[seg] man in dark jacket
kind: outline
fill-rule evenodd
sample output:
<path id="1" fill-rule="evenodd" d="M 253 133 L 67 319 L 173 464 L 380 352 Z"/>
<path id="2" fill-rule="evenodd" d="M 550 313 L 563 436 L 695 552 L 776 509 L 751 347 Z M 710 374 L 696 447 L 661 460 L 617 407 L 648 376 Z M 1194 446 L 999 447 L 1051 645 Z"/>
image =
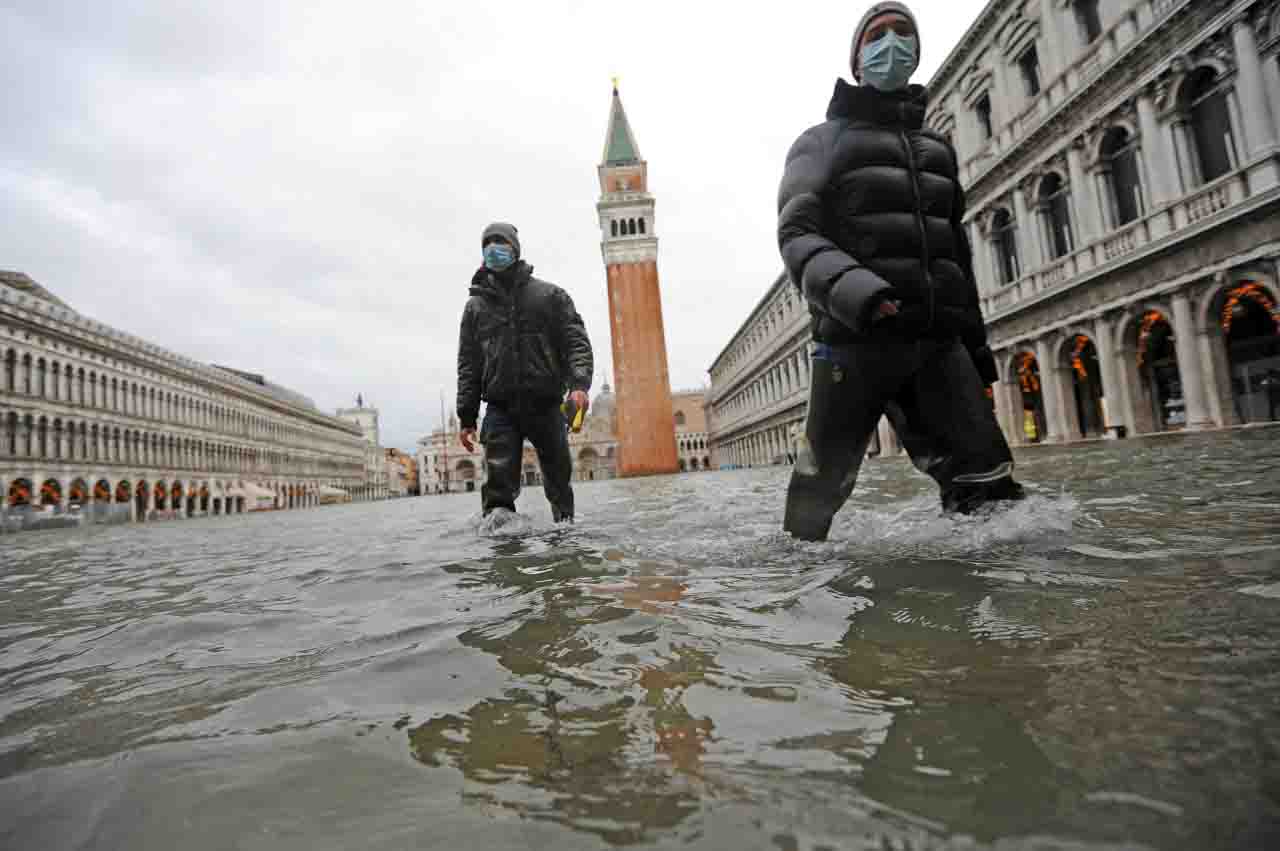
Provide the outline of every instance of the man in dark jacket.
<path id="1" fill-rule="evenodd" d="M 851 64 L 857 87 L 838 80 L 824 122 L 804 132 L 790 150 L 779 192 L 778 239 L 788 274 L 808 301 L 814 342 L 810 397 L 805 432 L 788 490 L 784 528 L 800 539 L 825 540 L 833 517 L 852 492 L 868 443 L 882 415 L 887 414 L 916 466 L 938 481 L 944 510 L 970 512 L 989 500 L 1021 498 L 1023 489 L 1012 479 L 1013 459 L 983 390 L 998 378 L 980 310 L 970 248 L 962 223 L 964 202 L 955 150 L 941 135 L 923 126 L 927 95 L 922 86 L 907 84 L 918 63 L 919 37 L 914 16 L 903 2 L 878 2 L 865 13 L 852 39 Z"/>
<path id="2" fill-rule="evenodd" d="M 485 446 L 487 474 L 482 490 L 482 508 L 485 516 L 498 507 L 514 510 L 521 483 L 523 446 L 526 437 L 536 450 L 554 521 L 573 521 L 574 497 L 570 482 L 572 463 L 561 402 L 567 390 L 573 403 L 585 412 L 593 373 L 593 353 L 585 327 L 568 294 L 558 286 L 532 277 L 532 267 L 521 259 L 518 232 L 512 224 L 494 223 L 485 228 L 482 237 L 483 264 L 472 278 L 469 298 L 462 315 L 458 359 L 457 411 L 462 429 L 460 439 L 467 452 L 473 452 L 481 399 L 488 404 L 478 440 Z"/>

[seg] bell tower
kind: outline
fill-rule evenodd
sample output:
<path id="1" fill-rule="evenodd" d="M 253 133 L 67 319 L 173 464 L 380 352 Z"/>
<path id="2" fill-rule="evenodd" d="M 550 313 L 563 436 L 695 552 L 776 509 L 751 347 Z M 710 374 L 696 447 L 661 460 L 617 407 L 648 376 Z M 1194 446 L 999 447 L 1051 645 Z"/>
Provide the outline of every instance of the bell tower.
<path id="1" fill-rule="evenodd" d="M 658 245 L 653 198 L 647 187 L 647 163 L 642 159 L 622 104 L 615 79 L 602 163 L 598 166 L 601 194 L 597 207 L 602 236 L 602 258 L 606 268 L 612 346 L 619 455 L 616 474 L 625 476 L 676 473 L 678 461 L 657 264 Z"/>

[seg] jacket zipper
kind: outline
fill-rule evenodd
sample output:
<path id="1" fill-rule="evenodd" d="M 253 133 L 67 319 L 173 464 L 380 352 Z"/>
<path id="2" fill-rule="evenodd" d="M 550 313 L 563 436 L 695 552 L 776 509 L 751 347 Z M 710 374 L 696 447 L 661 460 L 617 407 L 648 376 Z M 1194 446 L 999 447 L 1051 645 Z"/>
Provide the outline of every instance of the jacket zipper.
<path id="1" fill-rule="evenodd" d="M 921 242 L 921 256 L 929 309 L 927 329 L 932 331 L 935 311 L 935 294 L 931 274 L 927 235 L 924 221 L 917 167 L 914 155 L 906 131 L 900 131 L 899 135 L 905 150 L 908 162 L 914 200 L 916 220 Z"/>

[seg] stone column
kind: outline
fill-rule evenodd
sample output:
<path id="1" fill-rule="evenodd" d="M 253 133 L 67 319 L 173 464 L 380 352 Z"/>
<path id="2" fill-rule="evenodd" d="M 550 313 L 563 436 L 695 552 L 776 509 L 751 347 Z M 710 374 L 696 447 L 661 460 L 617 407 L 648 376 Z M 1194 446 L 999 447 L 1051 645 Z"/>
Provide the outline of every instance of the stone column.
<path id="1" fill-rule="evenodd" d="M 1265 98 L 1269 92 L 1274 99 L 1275 93 L 1280 92 L 1280 61 L 1272 61 L 1262 62 L 1262 84 Z M 1273 106 L 1271 112 L 1273 132 L 1280 136 L 1280 108 Z"/>
<path id="2" fill-rule="evenodd" d="M 993 64 L 992 73 L 994 93 L 991 100 L 993 108 L 991 122 L 992 122 L 993 138 L 999 138 L 1002 128 L 1010 121 L 1017 110 L 1010 93 L 1006 73 L 1009 64 L 998 58 Z"/>
<path id="3" fill-rule="evenodd" d="M 1173 293 L 1172 302 L 1176 351 L 1186 417 L 1185 428 L 1189 430 L 1201 429 L 1213 425 L 1208 413 L 1205 392 L 1203 366 L 1199 358 L 1199 347 L 1197 343 L 1191 305 L 1185 291 L 1181 290 Z"/>
<path id="4" fill-rule="evenodd" d="M 1046 339 L 1042 338 L 1036 341 L 1036 355 L 1041 384 L 1041 397 L 1044 408 L 1046 428 L 1045 442 L 1060 442 L 1065 439 L 1065 435 L 1061 404 L 1062 399 L 1060 370 L 1052 356 L 1050 343 Z"/>
<path id="5" fill-rule="evenodd" d="M 1156 113 L 1155 98 L 1151 87 L 1147 87 L 1138 92 L 1137 107 L 1141 137 L 1141 157 L 1146 166 L 1145 176 L 1148 182 L 1148 192 L 1152 208 L 1159 209 L 1168 204 L 1176 196 L 1175 187 L 1177 183 L 1177 164 L 1171 148 L 1171 137 L 1160 125 Z"/>
<path id="6" fill-rule="evenodd" d="M 1094 320 L 1092 340 L 1097 351 L 1101 375 L 1105 426 L 1126 425 L 1126 412 L 1118 380 L 1115 360 L 1116 354 L 1112 339 L 1110 323 L 1101 315 Z"/>
<path id="7" fill-rule="evenodd" d="M 1012 445 L 1014 441 L 1014 431 L 1013 426 L 1014 420 L 1008 383 L 1001 374 L 1001 379 L 991 386 L 995 404 L 995 413 L 998 424 L 1007 442 Z"/>
<path id="8" fill-rule="evenodd" d="M 1238 425 L 1239 419 L 1235 412 L 1230 365 L 1222 332 L 1215 320 L 1202 325 L 1197 321 L 1196 340 L 1200 361 L 1205 371 L 1206 381 L 1206 394 L 1209 418 L 1218 426 Z"/>
<path id="9" fill-rule="evenodd" d="M 1033 190 L 1030 182 L 1014 188 L 1015 213 L 1017 220 L 1017 234 L 1024 265 L 1020 271 L 1024 273 L 1040 268 L 1045 262 L 1041 252 L 1037 225 L 1030 213 L 1026 198 L 1026 193 Z"/>
<path id="10" fill-rule="evenodd" d="M 1025 442 L 1023 431 L 1023 415 L 1021 390 L 1017 376 L 1013 372 L 1013 367 L 1011 362 L 1005 371 L 1001 373 L 1000 380 L 992 387 L 997 399 L 997 415 L 1003 414 L 1004 419 L 999 421 L 1006 441 L 1011 446 L 1018 446 Z M 998 356 L 998 362 L 1004 358 Z"/>
<path id="11" fill-rule="evenodd" d="M 1116 218 L 1111 212 L 1109 202 L 1111 194 L 1108 188 L 1105 173 L 1099 168 L 1089 172 L 1089 179 L 1095 201 L 1094 206 L 1095 214 L 1099 227 L 1098 236 L 1104 237 L 1117 227 Z M 1100 264 L 1105 262 L 1105 256 L 1099 255 L 1095 260 Z"/>
<path id="12" fill-rule="evenodd" d="M 1244 127 L 1246 159 L 1250 160 L 1276 148 L 1277 138 L 1272 99 L 1280 96 L 1280 91 L 1272 92 L 1269 99 L 1266 90 L 1254 30 L 1247 14 L 1242 14 L 1231 24 L 1232 38 L 1237 66 L 1237 95 L 1239 99 Z"/>
<path id="13" fill-rule="evenodd" d="M 1072 188 L 1071 194 L 1076 217 L 1078 238 L 1076 248 L 1081 248 L 1093 242 L 1101 233 L 1097 215 L 1098 207 L 1092 185 L 1083 167 L 1083 139 L 1077 138 L 1072 141 L 1067 150 L 1068 167 Z"/>
<path id="14" fill-rule="evenodd" d="M 1039 53 L 1047 60 L 1042 69 L 1043 81 L 1045 88 L 1060 74 L 1065 70 L 1066 60 L 1060 22 L 1054 0 L 1040 0 L 1041 24 L 1041 45 L 1044 49 Z"/>
<path id="15" fill-rule="evenodd" d="M 1243 159 L 1249 163 L 1267 156 L 1268 161 L 1259 167 L 1251 168 L 1249 176 L 1250 192 L 1254 193 L 1270 188 L 1280 183 L 1280 166 L 1273 155 L 1278 150 L 1273 101 L 1280 97 L 1280 90 L 1271 91 L 1269 98 L 1266 90 L 1253 27 L 1246 12 L 1232 23 L 1232 38 L 1237 64 L 1236 92 L 1239 101 L 1247 154 Z"/>

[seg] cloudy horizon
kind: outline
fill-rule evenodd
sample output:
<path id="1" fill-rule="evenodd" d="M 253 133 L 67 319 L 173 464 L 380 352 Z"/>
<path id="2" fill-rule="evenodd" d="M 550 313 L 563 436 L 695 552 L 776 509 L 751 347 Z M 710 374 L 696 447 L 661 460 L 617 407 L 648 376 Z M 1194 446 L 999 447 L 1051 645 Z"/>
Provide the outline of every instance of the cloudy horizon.
<path id="1" fill-rule="evenodd" d="M 439 425 L 441 394 L 452 406 L 458 320 L 479 255 L 479 232 L 492 219 L 515 222 L 534 273 L 566 288 L 584 318 L 596 352 L 596 391 L 612 374 L 606 294 L 595 205 L 614 75 L 648 171 L 656 206 L 663 313 L 673 390 L 705 387 L 708 368 L 781 269 L 774 237 L 774 198 L 785 152 L 798 134 L 821 119 L 835 78 L 848 75 L 849 38 L 867 3 L 817 2 L 800 14 L 774 8 L 749 12 L 734 4 L 651 3 L 623 11 L 577 1 L 446 9 L 405 2 L 317 8 L 290 0 L 253 4 L 149 3 L 0 2 L 9 131 L 0 143 L 0 268 L 26 273 L 82 314 L 189 357 L 254 373 L 309 397 L 325 412 L 353 405 L 358 393 L 381 413 L 382 444 L 412 451 L 417 439 Z M 924 57 L 915 81 L 925 82 L 985 3 L 916 2 Z"/>

